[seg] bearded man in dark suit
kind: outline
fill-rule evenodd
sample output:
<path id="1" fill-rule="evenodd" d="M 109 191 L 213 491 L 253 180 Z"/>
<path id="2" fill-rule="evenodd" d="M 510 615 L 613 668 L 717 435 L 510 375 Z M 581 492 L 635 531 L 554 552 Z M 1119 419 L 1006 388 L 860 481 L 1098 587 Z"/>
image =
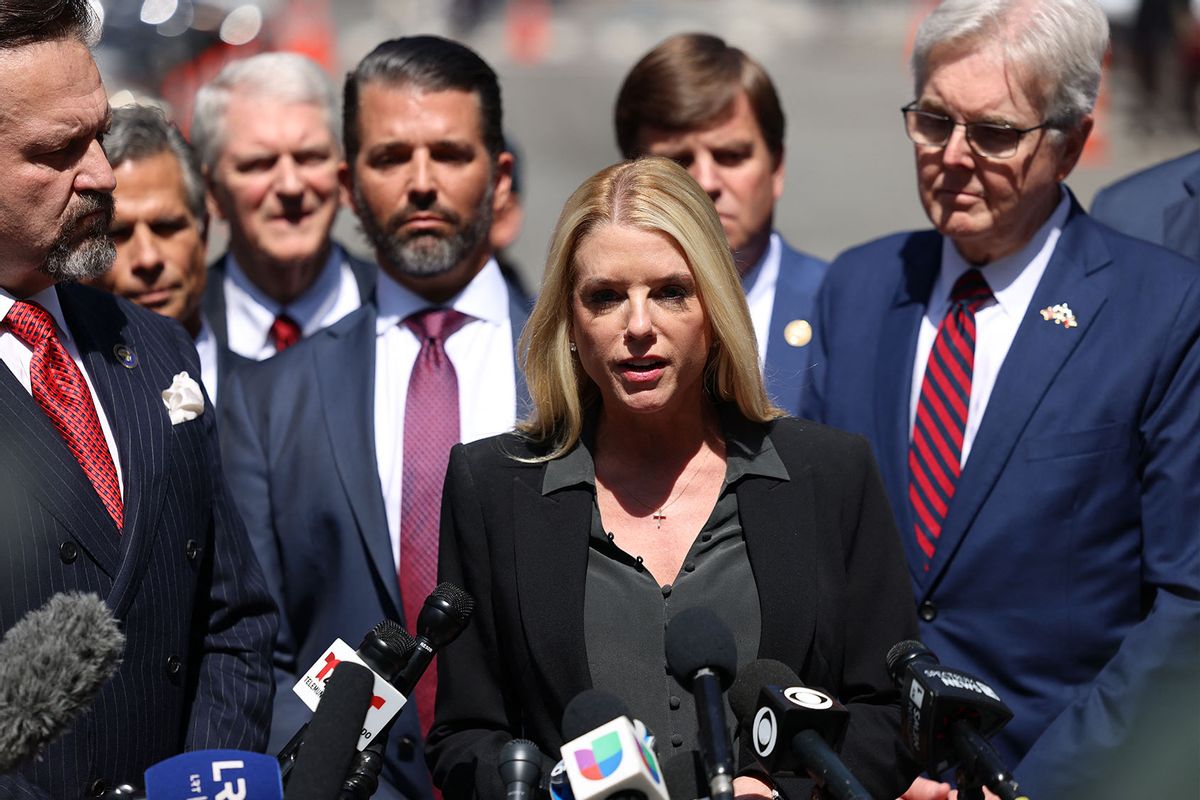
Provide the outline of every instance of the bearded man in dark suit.
<path id="1" fill-rule="evenodd" d="M 7 184 L 0 204 L 0 430 L 0 528 L 0 631 L 5 631 L 57 593 L 76 591 L 98 594 L 108 604 L 126 636 L 123 662 L 83 714 L 42 755 L 0 778 L 0 797 L 97 797 L 114 784 L 139 781 L 146 767 L 187 749 L 222 747 L 252 749 L 265 746 L 272 691 L 269 656 L 277 618 L 241 524 L 228 499 L 216 448 L 215 415 L 200 386 L 198 356 L 185 331 L 175 322 L 73 281 L 93 277 L 112 265 L 113 247 L 106 234 L 113 214 L 114 176 L 100 144 L 111 113 L 88 43 L 93 23 L 87 0 L 3 0 L 0 4 L 0 166 Z"/>

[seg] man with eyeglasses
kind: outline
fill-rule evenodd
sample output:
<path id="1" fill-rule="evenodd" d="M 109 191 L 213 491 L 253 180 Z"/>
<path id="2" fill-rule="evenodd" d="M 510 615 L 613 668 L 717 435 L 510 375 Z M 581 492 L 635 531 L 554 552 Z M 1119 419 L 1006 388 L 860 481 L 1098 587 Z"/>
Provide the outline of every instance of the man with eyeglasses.
<path id="1" fill-rule="evenodd" d="M 1121 235 L 1089 218 L 1063 184 L 1087 140 L 1108 37 L 1107 20 L 1094 0 L 944 0 L 919 28 L 912 59 L 916 99 L 902 111 L 914 147 L 918 192 L 934 230 L 893 235 L 850 250 L 834 261 L 817 299 L 814 382 L 803 409 L 810 418 L 867 435 L 875 449 L 905 545 L 924 641 L 943 663 L 970 671 L 989 683 L 1014 712 L 1013 720 L 992 742 L 1031 798 L 1105 796 L 1129 773 L 1138 777 L 1136 796 L 1194 796 L 1200 730 L 1200 269 L 1165 249 Z M 1144 742 L 1175 754 L 1150 775 L 1132 750 Z M 945 797 L 951 787 L 927 780 L 914 784 L 907 798 Z M 1150 777 L 1173 783 L 1163 791 L 1145 792 Z"/>

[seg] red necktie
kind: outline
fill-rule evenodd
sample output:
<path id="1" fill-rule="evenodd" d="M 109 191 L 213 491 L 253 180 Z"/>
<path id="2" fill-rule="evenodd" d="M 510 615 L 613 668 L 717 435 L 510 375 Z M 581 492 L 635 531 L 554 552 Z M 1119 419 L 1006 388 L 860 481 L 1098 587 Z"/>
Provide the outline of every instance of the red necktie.
<path id="1" fill-rule="evenodd" d="M 299 324 L 285 313 L 280 313 L 273 322 L 269 331 L 269 336 L 277 353 L 284 351 L 301 339 L 301 330 Z"/>
<path id="2" fill-rule="evenodd" d="M 52 422 L 93 485 L 119 532 L 123 524 L 123 506 L 117 473 L 88 387 L 81 371 L 59 341 L 51 315 L 39 305 L 18 300 L 6 315 L 6 322 L 14 335 L 33 350 L 30 371 L 32 396 Z"/>
<path id="3" fill-rule="evenodd" d="M 434 308 L 417 313 L 404 321 L 422 344 L 409 378 L 404 426 L 399 575 L 400 590 L 407 627 L 416 636 L 416 622 L 425 599 L 436 586 L 439 525 L 442 491 L 450 450 L 460 439 L 458 387 L 456 373 L 444 350 L 444 341 L 469 321 L 469 317 L 452 309 Z M 423 733 L 428 731 L 432 722 L 436 689 L 436 665 L 432 664 L 413 692 Z"/>
<path id="4" fill-rule="evenodd" d="M 928 571 L 960 472 L 961 455 L 970 399 L 975 345 L 975 312 L 993 295 L 979 269 L 971 269 L 961 276 L 952 289 L 951 304 L 940 326 L 927 363 L 918 402 L 909 455 L 910 480 L 909 497 L 912 508 L 916 541 L 927 558 L 923 568 Z"/>

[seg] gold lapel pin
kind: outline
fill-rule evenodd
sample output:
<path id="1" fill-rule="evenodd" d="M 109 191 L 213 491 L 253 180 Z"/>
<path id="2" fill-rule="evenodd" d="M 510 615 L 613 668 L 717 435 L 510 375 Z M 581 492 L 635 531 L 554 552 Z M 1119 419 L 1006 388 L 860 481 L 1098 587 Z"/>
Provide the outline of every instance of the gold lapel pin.
<path id="1" fill-rule="evenodd" d="M 1078 324 L 1075 315 L 1066 303 L 1061 303 L 1056 305 L 1050 306 L 1040 311 L 1042 318 L 1047 321 L 1051 321 L 1066 328 L 1075 328 Z"/>
<path id="2" fill-rule="evenodd" d="M 813 331 L 810 323 L 806 320 L 799 319 L 790 321 L 784 329 L 784 337 L 786 342 L 793 347 L 802 347 L 808 344 L 811 340 Z"/>
<path id="3" fill-rule="evenodd" d="M 134 369 L 138 364 L 138 358 L 136 352 L 124 344 L 116 344 L 113 349 L 113 354 L 124 367 L 128 369 Z"/>

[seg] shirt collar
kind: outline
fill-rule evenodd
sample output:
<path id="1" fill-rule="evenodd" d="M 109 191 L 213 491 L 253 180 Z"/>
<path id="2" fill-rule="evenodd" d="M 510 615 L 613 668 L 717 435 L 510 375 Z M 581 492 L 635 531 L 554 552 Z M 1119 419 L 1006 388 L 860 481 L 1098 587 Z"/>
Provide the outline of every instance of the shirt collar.
<path id="1" fill-rule="evenodd" d="M 74 340 L 67 326 L 55 286 L 52 285 L 28 297 L 22 298 L 27 302 L 36 303 L 44 308 L 53 318 L 61 342 L 65 343 Z M 18 298 L 0 287 L 0 320 L 5 318 Z"/>
<path id="2" fill-rule="evenodd" d="M 1060 186 L 1060 201 L 1046 221 L 1023 247 L 1014 253 L 985 265 L 981 271 L 998 305 L 1005 314 L 1021 316 L 1027 308 L 1046 265 L 1060 236 L 1071 207 L 1070 195 L 1065 187 Z M 959 277 L 974 266 L 965 260 L 949 237 L 943 237 L 941 268 L 930 303 L 930 319 L 940 319 L 948 307 L 951 291 Z"/>
<path id="3" fill-rule="evenodd" d="M 722 428 L 726 441 L 726 474 L 724 484 L 730 486 L 747 476 L 761 476 L 784 481 L 790 480 L 788 472 L 772 443 L 766 426 L 749 422 L 732 407 L 724 407 L 719 410 Z M 595 415 L 589 415 L 584 432 L 576 446 L 562 457 L 548 462 L 543 478 L 542 495 L 548 495 L 559 490 L 579 485 L 595 486 L 595 469 L 590 450 L 594 444 Z"/>
<path id="4" fill-rule="evenodd" d="M 777 232 L 772 231 L 769 238 L 768 246 L 756 264 L 741 277 L 741 282 L 745 293 L 750 294 L 761 276 L 767 273 L 776 274 L 779 269 L 765 269 L 769 265 L 777 266 L 781 258 L 782 250 L 782 243 L 781 238 Z"/>
<path id="5" fill-rule="evenodd" d="M 238 262 L 232 251 L 228 252 L 225 270 L 227 277 L 251 299 L 253 303 L 267 313 L 256 312 L 252 305 L 248 310 L 256 317 L 262 317 L 268 327 L 281 312 L 286 312 L 300 324 L 313 318 L 321 305 L 331 293 L 335 291 L 341 280 L 341 266 L 346 260 L 345 251 L 335 242 L 331 242 L 330 252 L 314 283 L 303 293 L 291 303 L 284 305 L 270 297 L 252 282 Z"/>
<path id="6" fill-rule="evenodd" d="M 495 258 L 489 258 L 482 270 L 456 295 L 445 306 L 461 312 L 476 320 L 481 320 L 494 325 L 509 325 L 510 319 L 507 286 Z M 381 334 L 411 315 L 431 306 L 430 302 L 393 279 L 380 268 L 376 290 L 377 308 L 377 334 Z"/>

